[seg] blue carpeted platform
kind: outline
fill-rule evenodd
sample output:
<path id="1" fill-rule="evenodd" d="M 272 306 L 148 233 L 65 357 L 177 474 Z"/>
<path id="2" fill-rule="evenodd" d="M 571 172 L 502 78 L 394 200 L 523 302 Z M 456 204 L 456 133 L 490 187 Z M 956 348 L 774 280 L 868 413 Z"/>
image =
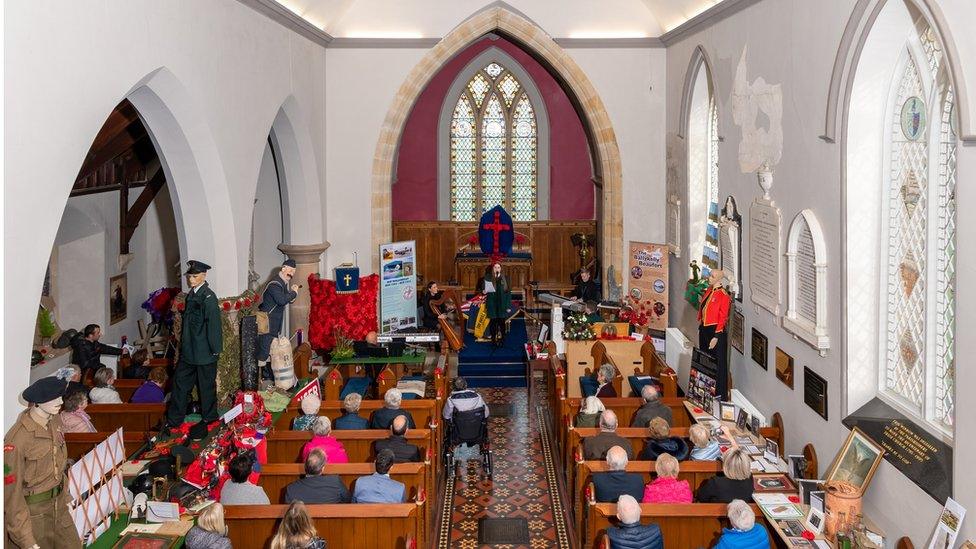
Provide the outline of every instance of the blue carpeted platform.
<path id="1" fill-rule="evenodd" d="M 459 352 L 459 375 L 465 378 L 471 387 L 525 387 L 526 356 L 524 346 L 527 341 L 527 334 L 524 319 L 516 319 L 511 322 L 509 331 L 506 336 L 504 346 L 499 348 L 494 347 L 489 343 L 478 343 L 472 334 L 466 332 L 464 338 L 465 347 Z"/>

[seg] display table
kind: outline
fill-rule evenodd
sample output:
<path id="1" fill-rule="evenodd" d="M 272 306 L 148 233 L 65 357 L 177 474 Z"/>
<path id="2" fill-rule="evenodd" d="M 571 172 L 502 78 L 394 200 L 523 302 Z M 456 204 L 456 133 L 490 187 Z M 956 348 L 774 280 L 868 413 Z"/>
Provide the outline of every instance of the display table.
<path id="1" fill-rule="evenodd" d="M 711 414 L 697 407 L 697 405 L 686 399 L 684 402 L 685 407 L 692 419 L 696 423 L 701 423 L 709 427 L 717 423 L 721 424 L 726 437 L 733 441 L 738 437 L 747 437 L 751 440 L 751 444 L 758 447 L 765 446 L 765 439 L 757 433 L 753 433 L 750 431 L 742 431 L 738 429 L 734 422 L 722 421 L 715 417 Z M 789 466 L 782 457 L 777 456 L 777 463 L 765 462 L 775 466 L 776 470 L 772 471 L 767 470 L 766 473 L 775 473 L 773 472 L 786 473 L 789 471 Z M 761 456 L 749 454 L 754 459 Z"/>
<path id="2" fill-rule="evenodd" d="M 468 291 L 473 291 L 477 284 L 478 280 L 484 276 L 486 270 L 491 262 L 491 256 L 480 253 L 460 253 L 455 255 L 455 277 L 461 287 Z M 510 290 L 522 290 L 532 278 L 532 254 L 513 252 L 502 259 L 503 273 L 508 277 Z"/>
<path id="3" fill-rule="evenodd" d="M 761 505 L 759 505 L 771 530 L 782 540 L 786 547 L 796 547 L 790 544 L 797 538 L 789 535 L 784 530 L 786 520 L 771 518 L 765 507 Z M 828 539 L 823 533 L 816 535 L 813 539 L 815 544 L 825 544 L 831 548 L 836 548 L 837 546 L 834 539 Z M 884 537 L 883 531 L 867 518 L 862 516 L 862 522 L 867 530 L 883 537 Z M 800 509 L 803 514 L 803 518 L 788 520 L 797 520 L 802 525 L 809 510 L 810 506 L 800 503 L 795 505 Z M 865 549 L 882 549 L 882 546 L 874 543 L 869 540 L 863 540 L 862 545 Z M 790 493 L 791 496 L 799 496 L 795 493 Z"/>

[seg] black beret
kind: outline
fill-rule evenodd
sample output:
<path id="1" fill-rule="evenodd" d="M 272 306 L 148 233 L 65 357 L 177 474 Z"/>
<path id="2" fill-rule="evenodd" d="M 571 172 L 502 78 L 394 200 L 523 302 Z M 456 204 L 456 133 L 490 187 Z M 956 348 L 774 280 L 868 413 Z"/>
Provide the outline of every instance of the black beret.
<path id="1" fill-rule="evenodd" d="M 296 268 L 297 265 L 295 260 L 293 259 L 286 259 L 282 264 L 282 266 L 288 266 L 286 267 Z"/>
<path id="2" fill-rule="evenodd" d="M 36 381 L 23 391 L 23 396 L 24 400 L 30 403 L 39 404 L 51 401 L 63 396 L 67 385 L 67 381 L 52 377 L 45 377 Z"/>
<path id="3" fill-rule="evenodd" d="M 188 266 L 187 270 L 184 274 L 196 274 L 205 273 L 212 268 L 205 263 L 195 260 L 188 261 Z"/>

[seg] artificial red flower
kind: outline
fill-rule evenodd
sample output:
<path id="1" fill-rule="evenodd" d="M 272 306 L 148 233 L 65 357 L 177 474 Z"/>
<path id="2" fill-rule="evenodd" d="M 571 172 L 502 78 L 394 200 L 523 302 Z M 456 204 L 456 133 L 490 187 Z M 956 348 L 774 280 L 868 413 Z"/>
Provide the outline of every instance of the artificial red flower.
<path id="1" fill-rule="evenodd" d="M 469 245 L 474 245 L 478 244 L 479 240 L 477 234 L 473 234 L 469 236 L 468 241 Z"/>
<path id="2" fill-rule="evenodd" d="M 181 302 L 177 304 L 177 310 L 181 312 L 185 310 L 185 303 L 183 302 Z"/>
<path id="3" fill-rule="evenodd" d="M 788 496 L 788 500 L 792 503 L 799 503 L 800 500 L 798 496 L 792 495 L 790 496 Z"/>
<path id="4" fill-rule="evenodd" d="M 814 540 L 815 536 L 812 532 L 808 530 L 803 530 L 805 531 L 801 534 L 804 539 L 809 540 Z"/>
<path id="5" fill-rule="evenodd" d="M 229 301 L 225 301 L 222 303 L 222 307 L 225 311 L 229 311 L 230 309 L 230 303 Z"/>
<path id="6" fill-rule="evenodd" d="M 524 235 L 520 234 L 516 234 L 515 236 L 515 240 L 516 244 L 521 245 L 525 243 L 526 239 Z"/>
<path id="7" fill-rule="evenodd" d="M 696 408 L 693 409 L 694 413 L 698 413 L 699 414 L 704 412 L 705 411 L 701 408 L 696 407 Z"/>
<path id="8" fill-rule="evenodd" d="M 252 303 L 251 299 L 249 298 L 245 298 L 244 301 L 244 306 L 246 307 L 250 307 Z"/>
<path id="9" fill-rule="evenodd" d="M 234 307 L 235 310 L 239 310 L 241 307 L 241 303 L 239 300 L 235 302 Z"/>

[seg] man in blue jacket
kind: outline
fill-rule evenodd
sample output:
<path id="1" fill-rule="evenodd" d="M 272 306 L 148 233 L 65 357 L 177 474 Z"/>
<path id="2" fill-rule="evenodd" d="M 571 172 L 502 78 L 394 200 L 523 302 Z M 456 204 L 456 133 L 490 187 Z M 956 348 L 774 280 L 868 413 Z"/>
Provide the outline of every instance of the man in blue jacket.
<path id="1" fill-rule="evenodd" d="M 297 292 L 300 286 L 296 284 L 290 284 L 295 274 L 296 268 L 296 262 L 292 259 L 287 259 L 282 265 L 277 276 L 273 277 L 265 287 L 261 302 L 258 307 L 259 311 L 267 313 L 268 317 L 269 332 L 258 337 L 257 356 L 258 362 L 265 378 L 274 378 L 269 368 L 265 368 L 269 363 L 271 342 L 281 333 L 284 317 L 285 307 L 297 298 Z"/>
<path id="2" fill-rule="evenodd" d="M 620 522 L 620 527 L 608 527 L 607 533 L 610 540 L 610 544 L 613 549 L 664 549 L 662 532 L 657 524 L 641 525 L 640 520 L 641 508 L 636 499 L 629 495 L 621 495 L 617 502 L 617 517 Z"/>
<path id="3" fill-rule="evenodd" d="M 354 492 L 352 498 L 352 503 L 403 503 L 405 496 L 405 485 L 398 481 L 391 479 L 389 473 L 395 458 L 393 451 L 388 449 L 378 451 L 375 461 L 375 473 L 369 476 L 363 477 L 356 480 Z"/>

